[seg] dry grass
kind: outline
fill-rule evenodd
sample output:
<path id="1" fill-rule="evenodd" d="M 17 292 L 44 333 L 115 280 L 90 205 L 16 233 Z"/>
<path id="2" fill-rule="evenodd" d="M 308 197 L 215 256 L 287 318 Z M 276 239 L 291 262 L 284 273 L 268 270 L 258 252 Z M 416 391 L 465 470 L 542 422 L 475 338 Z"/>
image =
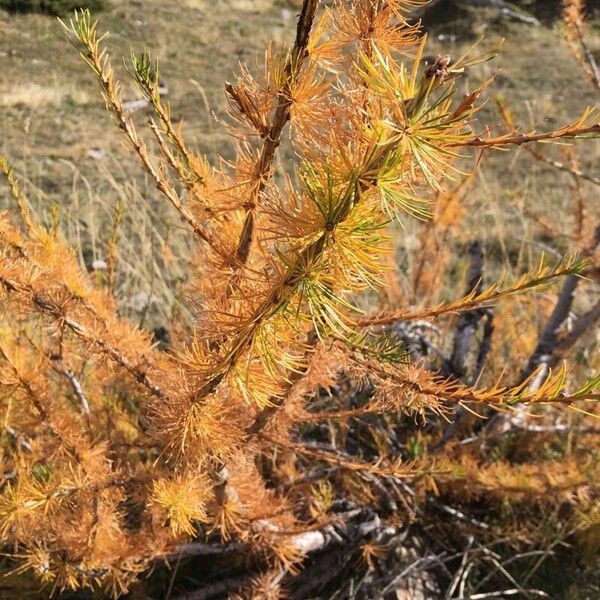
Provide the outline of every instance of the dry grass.
<path id="1" fill-rule="evenodd" d="M 30 110 L 37 111 L 50 107 L 54 108 L 67 105 L 80 105 L 88 103 L 90 99 L 88 93 L 79 89 L 75 85 L 71 84 L 63 86 L 57 83 L 51 86 L 43 86 L 36 83 L 29 82 L 14 86 L 10 85 L 4 89 L 0 89 L 0 105 L 8 108 L 13 107 L 25 107 Z"/>

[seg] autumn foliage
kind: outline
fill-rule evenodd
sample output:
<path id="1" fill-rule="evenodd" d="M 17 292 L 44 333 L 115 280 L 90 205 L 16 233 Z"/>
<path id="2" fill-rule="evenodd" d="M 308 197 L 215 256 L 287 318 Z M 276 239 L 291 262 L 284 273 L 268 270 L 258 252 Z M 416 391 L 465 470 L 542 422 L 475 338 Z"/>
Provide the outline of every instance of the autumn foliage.
<path id="1" fill-rule="evenodd" d="M 548 352 L 534 354 L 535 343 L 521 344 L 512 307 L 536 313 L 535 298 L 518 303 L 521 294 L 566 281 L 573 292 L 598 276 L 594 227 L 582 227 L 569 255 L 553 262 L 542 256 L 536 270 L 485 284 L 479 245 L 472 245 L 470 281 L 459 283 L 454 300 L 441 297 L 441 278 L 451 259 L 445 242 L 462 221 L 461 197 L 470 182 L 466 160 L 502 148 L 598 135 L 600 114 L 593 108 L 557 130 L 540 132 L 520 130 L 505 107 L 505 131 L 487 127 L 475 119 L 491 80 L 465 94 L 456 90 L 465 70 L 496 55 L 497 48 L 423 62 L 427 39 L 409 13 L 420 2 L 356 0 L 321 9 L 317 0 L 304 0 L 293 46 L 266 49 L 262 73 L 243 69 L 237 81 L 226 83 L 235 160 L 210 162 L 189 147 L 160 92 L 158 65 L 145 53 L 131 56 L 130 72 L 153 110 L 144 132 L 125 108 L 103 39 L 88 12 L 78 12 L 66 28 L 100 86 L 108 110 L 139 163 L 197 241 L 193 272 L 184 289 L 194 325 L 173 322 L 170 347 L 160 347 L 150 334 L 120 316 L 111 285 L 91 279 L 59 232 L 38 223 L 8 162 L 0 162 L 21 220 L 0 214 L 0 396 L 3 479 L 0 500 L 0 532 L 13 574 L 27 571 L 53 591 L 98 586 L 115 597 L 127 592 L 150 567 L 189 554 L 232 552 L 242 555 L 246 579 L 233 591 L 245 597 L 277 598 L 314 552 L 328 546 L 323 530 L 356 518 L 361 510 L 374 511 L 389 530 L 417 520 L 428 497 L 450 504 L 488 503 L 490 514 L 505 502 L 569 507 L 570 524 L 580 532 L 594 526 L 580 519 L 583 512 L 597 521 L 598 460 L 572 445 L 544 460 L 531 440 L 550 414 L 592 428 L 599 394 L 597 351 L 572 368 L 568 354 L 597 323 L 598 306 L 589 305 L 566 332 L 560 319 Z M 403 245 L 402 223 L 422 220 L 420 242 L 409 273 L 398 276 L 393 251 Z M 492 450 L 511 432 L 524 436 L 513 450 L 497 455 Z M 364 569 L 370 569 L 381 551 L 360 541 Z M 291 157 L 278 172 L 273 159 L 283 144 Z M 513 514 L 512 523 L 498 525 L 506 535 L 522 526 Z M 434 345 L 428 326 L 455 349 Z M 219 578 L 218 562 L 212 562 L 211 582 Z"/>

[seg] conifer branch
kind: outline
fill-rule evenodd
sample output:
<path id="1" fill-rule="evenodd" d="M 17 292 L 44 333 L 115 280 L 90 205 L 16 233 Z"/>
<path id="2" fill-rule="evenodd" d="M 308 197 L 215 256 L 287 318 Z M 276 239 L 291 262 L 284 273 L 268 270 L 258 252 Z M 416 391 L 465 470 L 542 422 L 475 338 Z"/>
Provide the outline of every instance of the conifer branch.
<path id="1" fill-rule="evenodd" d="M 340 202 L 340 209 L 336 215 L 336 221 L 327 229 L 320 234 L 317 239 L 296 256 L 284 261 L 284 264 L 289 265 L 248 320 L 248 326 L 242 329 L 231 343 L 231 349 L 222 362 L 217 373 L 204 384 L 194 396 L 194 401 L 198 401 L 213 392 L 226 376 L 235 366 L 253 342 L 258 330 L 262 323 L 273 316 L 273 312 L 285 307 L 301 282 L 308 277 L 317 264 L 331 240 L 332 231 L 347 218 L 353 206 L 358 202 L 361 187 L 357 181 L 352 181 L 347 184 Z"/>
<path id="2" fill-rule="evenodd" d="M 600 400 L 600 376 L 592 379 L 574 393 L 570 394 L 565 393 L 566 373 L 564 369 L 555 374 L 549 373 L 546 378 L 541 380 L 539 386 L 529 386 L 537 378 L 538 372 L 534 373 L 519 385 L 512 387 L 495 386 L 487 389 L 477 389 L 457 382 L 445 380 L 437 380 L 434 376 L 427 372 L 423 383 L 402 376 L 397 373 L 391 375 L 391 380 L 406 385 L 419 393 L 453 403 L 474 402 L 499 406 L 520 403 L 527 404 L 544 403 L 569 404 L 578 401 L 585 400 L 596 401 Z"/>
<path id="3" fill-rule="evenodd" d="M 76 13 L 70 27 L 85 61 L 98 79 L 107 108 L 128 141 L 129 150 L 205 251 L 186 287 L 195 317 L 192 324 L 164 323 L 174 333 L 167 352 L 156 351 L 149 336 L 120 317 L 114 288 L 120 207 L 108 232 L 108 283 L 88 277 L 57 232 L 37 225 L 6 161 L 0 165 L 29 235 L 24 236 L 0 213 L 0 357 L 3 476 L 0 492 L 0 530 L 5 544 L 18 547 L 18 573 L 27 570 L 58 591 L 90 587 L 120 596 L 157 560 L 211 557 L 211 584 L 189 593 L 199 595 L 233 591 L 250 596 L 311 595 L 322 584 L 329 593 L 347 562 L 361 556 L 365 598 L 391 592 L 398 575 L 386 576 L 378 589 L 372 571 L 407 572 L 384 556 L 388 540 L 403 544 L 398 522 L 444 520 L 445 528 L 468 526 L 489 537 L 507 529 L 507 545 L 516 538 L 496 505 L 513 499 L 559 506 L 565 522 L 589 508 L 597 472 L 590 449 L 571 443 L 571 435 L 596 430 L 574 419 L 600 399 L 600 376 L 585 377 L 587 353 L 574 370 L 551 367 L 600 317 L 598 301 L 560 336 L 581 279 L 596 272 L 574 256 L 484 289 L 482 251 L 475 244 L 465 296 L 427 308 L 423 306 L 449 296 L 438 275 L 450 263 L 453 234 L 463 209 L 457 197 L 473 177 L 445 196 L 445 183 L 471 148 L 496 148 L 600 134 L 597 112 L 586 111 L 578 121 L 549 133 L 521 132 L 508 121 L 506 135 L 473 134 L 473 117 L 487 82 L 455 100 L 455 83 L 468 67 L 491 57 L 495 51 L 423 61 L 426 37 L 406 19 L 422 0 L 335 0 L 313 27 L 319 0 L 303 0 L 293 47 L 280 57 L 267 50 L 264 77 L 255 79 L 245 69 L 235 85 L 226 84 L 231 113 L 241 127 L 236 160 L 212 167 L 189 147 L 162 94 L 157 65 L 147 53 L 131 55 L 132 75 L 154 113 L 147 124 L 157 155 L 153 156 L 129 114 L 98 29 L 87 12 Z M 491 356 L 493 323 L 490 306 L 505 298 L 547 285 L 563 275 L 567 280 L 549 323 L 552 352 L 517 385 L 505 385 L 502 372 L 530 343 L 518 326 L 538 308 L 531 302 L 519 304 L 520 318 L 496 311 L 498 356 Z M 364 316 L 363 310 L 382 289 L 387 253 L 394 257 L 389 220 L 404 214 L 426 220 L 431 192 L 442 199 L 433 225 L 423 232 L 422 258 L 411 281 L 398 278 L 392 308 L 405 293 L 417 307 Z M 487 407 L 514 416 L 527 406 L 544 421 L 538 428 L 515 430 L 515 448 L 506 448 L 514 463 L 482 455 L 484 435 L 460 441 L 448 456 L 434 456 L 436 442 L 445 434 L 442 419 Z M 563 456 L 542 465 L 521 435 L 565 432 L 564 423 L 549 420 L 561 408 L 574 422 Z M 275 157 L 293 113 L 294 153 L 285 182 L 273 177 Z M 398 332 L 418 340 L 433 364 L 409 363 Z M 459 576 L 450 574 L 449 595 L 465 595 Z M 431 318 L 458 313 L 456 324 L 430 324 Z M 500 524 L 492 528 L 478 512 L 484 510 Z M 576 217 L 583 232 L 585 208 L 582 200 Z M 451 555 L 465 566 L 471 553 Z M 452 379 L 434 371 L 442 361 Z M 454 333 L 453 353 L 447 358 L 448 339 Z M 428 423 L 417 428 L 406 415 Z M 478 354 L 472 370 L 465 357 Z M 323 560 L 306 561 L 316 551 Z M 209 535 L 210 543 L 191 543 Z M 227 565 L 237 564 L 235 579 Z M 568 173 L 583 179 L 574 166 Z"/>
<path id="4" fill-rule="evenodd" d="M 391 324 L 397 321 L 432 319 L 442 315 L 466 311 L 490 306 L 497 301 L 510 296 L 535 289 L 548 284 L 559 277 L 568 276 L 576 277 L 581 275 L 589 263 L 574 256 L 570 256 L 552 266 L 548 267 L 541 264 L 535 272 L 526 274 L 509 286 L 502 288 L 500 283 L 490 286 L 482 291 L 474 290 L 462 298 L 452 302 L 441 304 L 435 307 L 414 311 L 408 309 L 396 311 L 389 314 L 383 313 L 358 320 L 358 325 L 362 327 Z"/>
<path id="5" fill-rule="evenodd" d="M 575 168 L 564 163 L 550 158 L 540 152 L 533 146 L 525 146 L 526 151 L 539 161 L 549 165 L 561 171 L 567 172 L 574 177 L 578 179 L 582 179 L 596 185 L 600 185 L 600 179 L 582 171 L 581 169 Z M 512 113 L 506 105 L 502 98 L 496 98 L 496 103 L 505 124 L 515 133 L 517 129 Z"/>
<path id="6" fill-rule="evenodd" d="M 356 408 L 314 413 L 306 412 L 294 419 L 300 422 L 309 422 L 355 418 L 359 418 L 368 414 L 379 414 L 396 411 L 421 414 L 428 411 L 444 413 L 447 407 L 472 403 L 494 407 L 510 408 L 528 404 L 544 404 L 569 405 L 579 401 L 600 401 L 600 375 L 591 379 L 573 393 L 565 393 L 566 369 L 561 369 L 555 374 L 545 369 L 534 373 L 519 385 L 511 387 L 498 384 L 488 388 L 478 388 L 464 384 L 454 379 L 444 379 L 435 374 L 415 366 L 406 369 L 392 368 L 385 369 L 373 361 L 366 361 L 353 357 L 355 373 L 360 373 L 374 388 L 379 390 L 377 396 L 362 406 Z"/>
<path id="7" fill-rule="evenodd" d="M 139 57 L 131 50 L 131 62 L 133 66 L 133 75 L 138 85 L 152 107 L 169 142 L 167 145 L 156 122 L 150 117 L 148 124 L 158 141 L 160 150 L 170 166 L 185 186 L 190 197 L 197 201 L 206 215 L 212 218 L 216 217 L 216 213 L 208 198 L 202 193 L 205 182 L 205 173 L 201 172 L 200 165 L 204 166 L 203 160 L 193 154 L 184 141 L 180 126 L 178 130 L 173 123 L 170 106 L 162 104 L 161 91 L 161 85 L 159 77 L 158 62 L 152 65 L 149 54 L 145 52 Z"/>
<path id="8" fill-rule="evenodd" d="M 84 47 L 81 56 L 95 74 L 101 86 L 103 95 L 110 113 L 114 116 L 118 126 L 126 136 L 135 152 L 141 164 L 153 179 L 157 188 L 166 198 L 181 217 L 192 229 L 197 236 L 208 244 L 210 248 L 229 264 L 231 260 L 231 256 L 218 240 L 214 238 L 213 234 L 199 223 L 188 209 L 183 204 L 177 192 L 160 168 L 152 162 L 145 144 L 139 136 L 133 122 L 126 115 L 121 98 L 120 85 L 114 78 L 114 74 L 106 49 L 101 49 L 100 45 L 105 36 L 97 37 L 97 22 L 92 23 L 89 11 L 85 10 L 75 14 L 75 20 L 71 20 L 69 29 Z"/>
<path id="9" fill-rule="evenodd" d="M 600 69 L 593 54 L 585 41 L 584 30 L 585 21 L 583 0 L 562 0 L 563 10 L 563 19 L 566 26 L 566 38 L 573 55 L 581 67 L 593 86 L 600 90 Z"/>
<path id="10" fill-rule="evenodd" d="M 290 118 L 290 111 L 293 101 L 292 90 L 306 57 L 311 30 L 319 0 L 304 0 L 298 20 L 295 43 L 287 60 L 284 69 L 285 80 L 277 95 L 277 104 L 267 132 L 265 131 L 264 140 L 256 167 L 256 183 L 251 192 L 251 196 L 246 202 L 245 210 L 246 212 L 236 252 L 236 257 L 241 264 L 245 263 L 248 257 L 254 233 L 255 212 L 262 193 L 270 176 L 275 153 L 280 143 L 283 130 Z M 239 95 L 232 86 L 228 86 L 228 92 L 240 106 Z"/>
<path id="11" fill-rule="evenodd" d="M 10 277 L 12 271 L 16 275 L 19 270 L 14 268 L 23 261 L 31 271 L 32 267 L 38 271 L 42 271 L 46 268 L 38 263 L 31 257 L 16 235 L 11 235 L 10 228 L 0 230 L 0 238 L 18 253 L 18 257 L 16 264 L 10 264 L 7 259 L 4 265 L 9 276 L 4 276 L 0 271 L 0 283 L 7 291 L 18 294 L 36 308 L 67 327 L 80 338 L 104 352 L 124 368 L 143 386 L 153 395 L 163 399 L 168 398 L 145 372 L 137 366 L 123 353 L 101 338 L 97 325 L 100 324 L 105 331 L 109 328 L 102 319 L 95 307 L 80 294 L 75 292 L 62 281 L 58 282 L 61 289 L 71 300 L 82 307 L 88 314 L 92 316 L 95 322 L 91 329 L 87 329 L 85 325 L 74 319 L 70 318 L 63 307 L 25 281 L 24 283 Z M 27 268 L 24 268 L 23 273 L 28 276 Z"/>
<path id="12" fill-rule="evenodd" d="M 8 366 L 19 387 L 24 390 L 42 423 L 48 427 L 51 432 L 60 442 L 69 453 L 80 463 L 81 457 L 79 450 L 65 438 L 65 436 L 53 421 L 53 416 L 48 409 L 44 400 L 23 374 L 19 372 L 2 346 L 0 344 L 0 357 Z"/>
<path id="13" fill-rule="evenodd" d="M 184 162 L 185 172 L 178 163 L 172 165 L 181 177 L 182 181 L 190 182 L 190 174 L 194 175 L 193 179 L 199 183 L 203 183 L 203 177 L 194 168 L 194 159 L 183 138 L 181 131 L 177 131 L 174 126 L 169 105 L 163 105 L 160 92 L 161 84 L 159 76 L 158 62 L 151 64 L 150 55 L 144 51 L 139 58 L 131 49 L 131 62 L 133 67 L 135 79 L 142 92 L 150 103 L 170 141 Z"/>
<path id="14" fill-rule="evenodd" d="M 578 120 L 570 124 L 552 131 L 540 133 L 509 133 L 494 137 L 482 137 L 482 133 L 474 137 L 451 144 L 453 146 L 459 147 L 492 148 L 496 147 L 499 148 L 510 146 L 519 146 L 530 143 L 537 142 L 550 142 L 563 139 L 590 138 L 594 138 L 600 136 L 600 127 L 599 114 L 596 109 L 589 108 L 585 111 Z"/>

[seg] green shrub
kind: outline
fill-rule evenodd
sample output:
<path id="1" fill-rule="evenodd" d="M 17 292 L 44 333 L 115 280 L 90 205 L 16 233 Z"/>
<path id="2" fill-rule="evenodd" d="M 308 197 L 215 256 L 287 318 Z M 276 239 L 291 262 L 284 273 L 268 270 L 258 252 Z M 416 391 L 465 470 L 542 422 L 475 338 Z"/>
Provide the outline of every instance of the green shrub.
<path id="1" fill-rule="evenodd" d="M 20 13 L 40 13 L 58 16 L 67 14 L 77 9 L 83 8 L 87 8 L 94 11 L 104 10 L 107 6 L 106 0 L 0 0 L 0 8 L 9 12 Z"/>

